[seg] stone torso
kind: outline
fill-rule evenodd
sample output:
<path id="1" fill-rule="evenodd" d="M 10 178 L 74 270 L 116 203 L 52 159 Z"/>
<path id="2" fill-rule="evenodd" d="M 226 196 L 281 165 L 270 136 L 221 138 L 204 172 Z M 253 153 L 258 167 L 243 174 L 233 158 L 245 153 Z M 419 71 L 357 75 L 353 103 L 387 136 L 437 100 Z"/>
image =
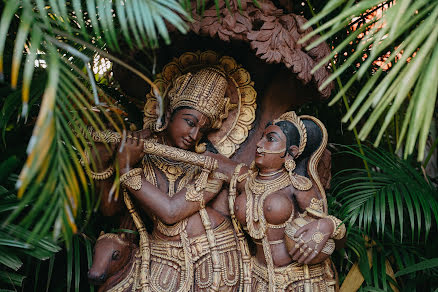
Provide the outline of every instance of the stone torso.
<path id="1" fill-rule="evenodd" d="M 274 265 L 278 267 L 288 265 L 293 261 L 287 251 L 284 241 L 284 229 L 283 224 L 295 218 L 295 203 L 293 197 L 293 187 L 289 186 L 272 193 L 267 196 L 263 203 L 263 213 L 267 223 L 267 229 L 266 234 L 269 241 L 271 242 L 270 247 Z M 239 195 L 236 199 L 235 206 L 235 211 L 236 217 L 242 225 L 246 231 L 248 231 L 247 222 L 247 212 L 252 211 L 248 209 L 246 192 L 244 187 L 245 181 L 244 181 L 238 185 Z M 252 239 L 256 247 L 256 258 L 261 263 L 266 264 L 264 253 L 260 240 Z M 261 224 L 257 223 L 253 223 L 255 228 L 259 228 Z"/>
<path id="2" fill-rule="evenodd" d="M 153 176 L 149 175 L 146 175 L 146 179 L 151 183 L 157 186 L 162 191 L 171 196 L 169 189 L 170 184 L 168 179 L 164 173 L 159 169 L 148 159 L 144 159 L 143 166 L 146 174 L 151 174 L 151 169 L 153 172 Z M 203 226 L 199 212 L 196 212 L 188 217 L 186 226 L 187 234 L 189 238 L 205 234 L 205 230 Z M 184 169 L 185 172 L 174 182 L 175 191 L 179 191 L 187 185 L 199 171 L 193 168 Z M 207 206 L 206 210 L 209 216 L 213 229 L 220 225 L 225 219 L 219 212 Z M 169 240 L 179 240 L 180 235 L 170 236 L 162 233 L 158 227 L 157 229 L 158 219 L 153 217 L 154 228 L 163 238 L 167 238 Z"/>

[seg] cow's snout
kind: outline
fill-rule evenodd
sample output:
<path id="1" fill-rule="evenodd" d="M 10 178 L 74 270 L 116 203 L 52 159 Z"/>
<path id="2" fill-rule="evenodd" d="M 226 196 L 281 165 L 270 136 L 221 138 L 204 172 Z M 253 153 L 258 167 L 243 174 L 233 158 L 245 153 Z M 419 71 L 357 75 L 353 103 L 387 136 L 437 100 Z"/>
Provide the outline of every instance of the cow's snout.
<path id="1" fill-rule="evenodd" d="M 91 270 L 89 270 L 88 273 L 88 277 L 89 281 L 93 283 L 94 284 L 100 285 L 101 284 L 106 280 L 106 273 L 100 274 L 96 273 Z"/>

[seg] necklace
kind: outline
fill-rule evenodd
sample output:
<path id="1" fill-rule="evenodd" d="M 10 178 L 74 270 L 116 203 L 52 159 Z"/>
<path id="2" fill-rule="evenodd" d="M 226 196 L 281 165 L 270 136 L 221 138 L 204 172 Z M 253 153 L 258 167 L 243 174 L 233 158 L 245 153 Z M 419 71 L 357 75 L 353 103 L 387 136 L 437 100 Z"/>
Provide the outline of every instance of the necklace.
<path id="1" fill-rule="evenodd" d="M 270 177 L 275 175 L 285 170 L 282 168 L 280 169 L 279 170 L 268 173 L 260 173 L 259 171 L 258 175 L 262 177 Z"/>
<path id="2" fill-rule="evenodd" d="M 169 183 L 168 194 L 171 198 L 175 193 L 175 182 L 185 173 L 189 170 L 190 166 L 186 164 L 177 162 L 171 161 L 162 157 L 157 156 L 153 155 L 150 155 L 151 160 L 156 167 L 162 172 L 164 173 Z"/>
<path id="3" fill-rule="evenodd" d="M 245 187 L 247 203 L 246 208 L 246 219 L 248 231 L 251 237 L 258 239 L 265 237 L 267 226 L 263 211 L 263 204 L 266 198 L 271 194 L 291 184 L 291 181 L 288 173 L 284 172 L 278 177 L 272 180 L 259 180 L 256 178 L 258 173 L 254 172 L 248 177 Z M 254 224 L 258 222 L 259 226 L 256 228 Z"/>
<path id="4" fill-rule="evenodd" d="M 267 223 L 264 214 L 263 205 L 266 198 L 271 194 L 288 186 L 292 183 L 289 175 L 287 172 L 283 172 L 279 177 L 271 180 L 261 180 L 257 179 L 258 172 L 252 172 L 249 176 L 245 185 L 247 203 L 246 208 L 246 220 L 248 232 L 252 238 L 262 240 L 263 251 L 267 266 L 268 271 L 269 287 L 268 292 L 276 292 L 275 285 L 276 281 L 274 269 L 274 265 L 269 242 L 268 238 L 266 234 L 267 228 Z M 259 220 L 258 227 L 257 229 L 253 224 Z M 279 172 L 272 174 L 268 174 L 269 177 Z"/>
<path id="5" fill-rule="evenodd" d="M 182 245 L 184 256 L 185 269 L 186 273 L 184 277 L 181 279 L 181 283 L 180 287 L 176 292 L 188 291 L 193 280 L 194 274 L 194 269 L 192 257 L 191 255 L 190 244 L 187 233 L 186 227 L 188 220 L 184 219 L 173 226 L 169 228 L 157 218 L 153 215 L 154 220 L 157 220 L 157 229 L 163 234 L 167 236 L 174 236 L 179 234 Z M 152 160 L 153 155 L 146 155 L 143 161 L 143 164 L 145 176 L 148 181 L 155 186 L 158 187 L 156 176 L 154 172 Z M 193 173 L 196 169 L 192 167 L 185 175 L 179 183 L 178 187 L 179 191 L 193 176 Z M 148 247 L 149 257 L 150 255 L 150 247 Z M 169 185 L 169 197 L 170 195 L 170 183 Z M 158 158 L 157 162 L 161 160 Z M 162 160 L 160 161 L 164 164 Z M 149 156 L 151 159 L 148 159 Z"/>

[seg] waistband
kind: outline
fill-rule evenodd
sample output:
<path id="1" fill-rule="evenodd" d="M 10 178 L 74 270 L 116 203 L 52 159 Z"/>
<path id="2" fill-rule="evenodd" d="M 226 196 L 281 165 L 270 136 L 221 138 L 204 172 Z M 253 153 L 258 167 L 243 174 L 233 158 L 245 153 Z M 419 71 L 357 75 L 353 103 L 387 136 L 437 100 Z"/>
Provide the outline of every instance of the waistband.
<path id="1" fill-rule="evenodd" d="M 286 286 L 295 282 L 300 281 L 305 279 L 304 265 L 299 263 L 295 262 L 283 267 L 274 267 L 275 281 L 275 286 Z M 257 276 L 263 280 L 267 283 L 269 282 L 268 272 L 268 268 L 264 265 L 258 262 L 258 260 L 254 257 L 252 257 L 251 262 L 253 275 Z M 310 278 L 321 277 L 324 275 L 325 269 L 324 263 L 308 265 Z"/>
<path id="2" fill-rule="evenodd" d="M 181 241 L 174 241 L 166 240 L 161 237 L 155 232 L 153 232 L 151 238 L 150 244 L 151 248 L 151 255 L 159 257 L 174 257 L 175 259 L 184 260 L 184 253 Z M 231 224 L 229 220 L 226 219 L 213 230 L 215 237 L 219 253 L 227 251 L 231 249 L 237 249 L 237 241 Z M 203 234 L 189 239 L 191 254 L 193 262 L 210 252 L 208 240 L 206 234 Z"/>

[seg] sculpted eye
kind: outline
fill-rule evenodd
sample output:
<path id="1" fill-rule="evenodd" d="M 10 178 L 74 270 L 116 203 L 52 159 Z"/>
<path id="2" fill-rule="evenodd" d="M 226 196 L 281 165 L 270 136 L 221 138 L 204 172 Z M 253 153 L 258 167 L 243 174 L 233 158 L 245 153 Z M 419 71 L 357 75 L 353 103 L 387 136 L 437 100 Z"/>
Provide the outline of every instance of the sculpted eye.
<path id="1" fill-rule="evenodd" d="M 117 250 L 113 252 L 112 256 L 112 260 L 118 260 L 120 257 L 120 252 Z"/>
<path id="2" fill-rule="evenodd" d="M 195 125 L 193 121 L 189 119 L 185 119 L 185 120 L 190 127 L 194 127 Z"/>
<path id="3" fill-rule="evenodd" d="M 276 140 L 273 136 L 269 135 L 267 138 L 268 141 L 271 142 L 275 142 Z"/>

